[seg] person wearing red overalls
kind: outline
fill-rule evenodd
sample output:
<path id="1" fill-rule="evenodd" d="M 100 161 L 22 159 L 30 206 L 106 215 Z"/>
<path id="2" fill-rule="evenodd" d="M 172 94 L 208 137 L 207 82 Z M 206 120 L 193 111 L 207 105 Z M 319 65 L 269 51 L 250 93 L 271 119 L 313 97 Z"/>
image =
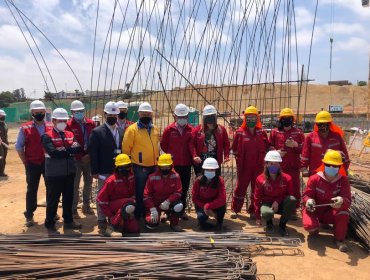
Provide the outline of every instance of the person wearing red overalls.
<path id="1" fill-rule="evenodd" d="M 348 152 L 343 138 L 344 134 L 341 128 L 334 124 L 332 117 L 330 113 L 326 111 L 320 111 L 316 116 L 315 120 L 314 131 L 307 135 L 304 143 L 301 158 L 301 171 L 304 176 L 310 176 L 316 173 L 317 168 L 319 168 L 321 164 L 321 160 L 328 149 L 333 149 L 341 152 L 344 159 L 344 167 L 346 171 L 348 170 L 350 163 Z"/>
<path id="2" fill-rule="evenodd" d="M 322 165 L 318 168 L 318 172 L 310 177 L 307 183 L 307 186 L 303 194 L 303 200 L 304 206 L 302 213 L 303 227 L 312 235 L 318 235 L 320 223 L 334 225 L 334 238 L 340 251 L 344 252 L 349 249 L 344 241 L 348 230 L 349 214 L 349 208 L 351 204 L 351 192 L 345 169 L 340 151 L 332 150 L 328 149 L 322 161 Z"/>
<path id="3" fill-rule="evenodd" d="M 74 156 L 82 151 L 82 148 L 75 138 L 72 132 L 66 130 L 67 122 L 69 118 L 67 111 L 62 108 L 56 108 L 52 114 L 52 121 L 54 125 L 53 129 L 45 133 L 41 138 L 42 144 L 45 151 L 45 179 L 47 191 L 46 208 L 46 213 L 45 226 L 49 232 L 56 232 L 55 223 L 55 219 L 61 195 L 62 195 L 62 205 L 63 211 L 64 229 L 77 229 L 81 228 L 81 224 L 73 221 L 72 208 L 74 188 L 74 181 L 76 169 Z"/>
<path id="4" fill-rule="evenodd" d="M 268 146 L 268 140 L 267 133 L 262 129 L 262 125 L 257 108 L 253 106 L 249 106 L 244 113 L 244 120 L 241 126 L 235 133 L 232 149 L 236 159 L 237 171 L 237 178 L 236 187 L 234 191 L 231 208 L 234 213 L 230 217 L 236 219 L 243 206 L 247 191 L 248 185 L 251 184 L 250 204 L 247 210 L 253 219 L 255 217 L 254 198 L 254 193 L 256 178 L 264 171 L 264 159 Z"/>
<path id="5" fill-rule="evenodd" d="M 126 233 L 140 233 L 140 228 L 138 222 L 135 217 L 134 213 L 136 205 L 135 190 L 135 183 L 131 161 L 128 155 L 124 154 L 119 154 L 115 159 L 115 169 L 114 174 L 109 177 L 105 182 L 97 197 L 97 201 L 103 213 L 108 217 L 110 224 L 104 233 L 105 236 L 110 237 L 115 230 L 119 231 L 123 235 Z"/>
<path id="6" fill-rule="evenodd" d="M 285 108 L 281 110 L 279 117 L 279 127 L 272 130 L 270 134 L 269 141 L 270 147 L 276 149 L 280 154 L 282 158 L 281 168 L 283 172 L 290 175 L 292 179 L 294 192 L 293 194 L 297 201 L 296 208 L 299 208 L 300 204 L 301 194 L 300 185 L 300 156 L 302 151 L 302 147 L 304 142 L 304 135 L 302 131 L 294 126 L 294 114 L 292 109 L 288 108 Z"/>
<path id="7" fill-rule="evenodd" d="M 182 231 L 181 227 L 178 224 L 184 206 L 181 201 L 182 186 L 180 177 L 173 168 L 173 160 L 171 154 L 161 154 L 158 159 L 158 167 L 156 171 L 149 176 L 144 189 L 144 198 L 143 200 L 145 208 L 145 224 L 148 229 L 152 229 L 159 225 L 161 212 L 165 213 L 170 222 L 170 228 L 176 232 Z"/>

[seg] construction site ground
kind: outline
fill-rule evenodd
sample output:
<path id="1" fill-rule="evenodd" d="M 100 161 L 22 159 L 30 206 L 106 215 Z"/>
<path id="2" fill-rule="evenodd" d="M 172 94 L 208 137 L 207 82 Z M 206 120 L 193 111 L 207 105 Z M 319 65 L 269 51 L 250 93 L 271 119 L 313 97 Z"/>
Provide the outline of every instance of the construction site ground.
<path id="1" fill-rule="evenodd" d="M 348 238 L 348 244 L 350 249 L 348 253 L 338 252 L 330 230 L 323 229 L 318 237 L 310 238 L 303 229 L 300 218 L 296 221 L 288 223 L 290 236 L 300 238 L 302 242 L 301 249 L 305 255 L 299 256 L 254 256 L 253 259 L 257 264 L 258 273 L 273 273 L 277 279 L 365 279 L 370 279 L 370 261 L 369 254 L 355 240 Z M 45 207 L 39 207 L 35 213 L 36 226 L 29 228 L 24 227 L 24 217 L 26 186 L 24 168 L 14 148 L 14 144 L 11 144 L 11 148 L 8 153 L 6 171 L 9 177 L 0 181 L 0 234 L 19 234 L 26 233 L 46 236 L 47 232 L 43 225 L 45 214 Z M 263 228 L 255 226 L 255 221 L 251 220 L 245 212 L 236 220 L 230 220 L 230 210 L 225 216 L 225 225 L 228 230 L 235 230 L 247 232 L 253 234 L 264 234 Z M 98 233 L 96 222 L 96 216 L 85 216 L 80 212 L 81 217 L 80 221 L 84 227 L 80 231 L 67 233 Z M 370 181 L 370 169 L 360 165 L 352 164 L 351 171 Z M 189 221 L 181 222 L 183 229 L 188 231 L 197 230 L 195 213 L 191 211 Z M 357 150 L 350 154 L 355 162 L 369 166 L 370 154 L 365 154 L 359 159 Z M 39 201 L 45 201 L 45 185 L 41 179 L 38 196 Z M 9 133 L 10 142 L 14 143 L 17 135 L 17 128 L 10 128 Z M 153 233 L 157 232 L 170 231 L 169 225 L 161 224 Z M 57 229 L 63 234 L 62 222 L 57 222 Z M 62 215 L 61 207 L 57 212 Z M 279 221 L 276 217 L 275 224 Z"/>

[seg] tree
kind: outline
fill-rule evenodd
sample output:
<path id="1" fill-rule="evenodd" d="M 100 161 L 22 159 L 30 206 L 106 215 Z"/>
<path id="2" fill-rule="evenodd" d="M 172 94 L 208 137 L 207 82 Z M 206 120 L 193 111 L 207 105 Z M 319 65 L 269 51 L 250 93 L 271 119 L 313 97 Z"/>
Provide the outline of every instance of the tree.
<path id="1" fill-rule="evenodd" d="M 19 88 L 21 89 L 17 89 L 13 91 L 13 94 L 17 102 L 21 102 L 26 100 L 25 92 L 23 88 Z"/>
<path id="2" fill-rule="evenodd" d="M 367 82 L 365 81 L 358 81 L 357 84 L 357 86 L 366 86 L 367 84 Z"/>
<path id="3" fill-rule="evenodd" d="M 44 99 L 47 100 L 53 101 L 54 97 L 55 99 L 55 94 L 50 92 L 45 91 L 44 94 Z"/>
<path id="4" fill-rule="evenodd" d="M 8 107 L 11 103 L 16 102 L 16 99 L 13 94 L 9 91 L 4 91 L 0 93 L 0 108 Z"/>

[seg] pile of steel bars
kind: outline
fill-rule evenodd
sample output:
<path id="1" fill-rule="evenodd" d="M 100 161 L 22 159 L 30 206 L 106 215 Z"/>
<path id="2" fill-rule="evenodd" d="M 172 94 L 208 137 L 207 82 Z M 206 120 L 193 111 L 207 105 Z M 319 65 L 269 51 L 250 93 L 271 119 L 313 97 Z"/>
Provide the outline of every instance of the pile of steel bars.
<path id="1" fill-rule="evenodd" d="M 16 278 L 27 279 L 59 278 L 68 279 L 258 279 L 256 265 L 251 258 L 251 254 L 268 254 L 261 248 L 265 245 L 279 246 L 272 251 L 276 256 L 286 248 L 291 252 L 287 254 L 299 255 L 299 251 L 291 250 L 300 245 L 300 240 L 295 238 L 280 238 L 256 236 L 240 232 L 232 232 L 223 234 L 195 233 L 167 233 L 143 234 L 139 236 L 104 238 L 97 235 L 56 235 L 45 237 L 33 235 L 0 235 L 0 279 L 12 279 Z M 273 275 L 261 275 L 259 279 L 274 279 Z"/>
<path id="2" fill-rule="evenodd" d="M 349 176 L 348 177 L 349 181 L 351 185 L 351 187 L 355 188 L 358 190 L 360 190 L 368 194 L 370 194 L 370 182 L 364 180 L 359 177 L 360 176 L 355 175 L 351 175 Z"/>

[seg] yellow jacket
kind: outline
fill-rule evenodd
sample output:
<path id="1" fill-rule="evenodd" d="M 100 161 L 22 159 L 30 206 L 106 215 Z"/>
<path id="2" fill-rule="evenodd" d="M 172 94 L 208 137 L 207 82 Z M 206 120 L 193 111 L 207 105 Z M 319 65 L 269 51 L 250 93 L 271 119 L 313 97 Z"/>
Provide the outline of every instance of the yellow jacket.
<path id="1" fill-rule="evenodd" d="M 147 128 L 139 128 L 138 123 L 134 123 L 126 129 L 122 143 L 123 154 L 124 153 L 131 156 L 132 163 L 142 166 L 153 166 L 157 164 L 157 159 L 159 155 L 159 131 L 157 127 L 153 126 L 149 135 Z"/>

